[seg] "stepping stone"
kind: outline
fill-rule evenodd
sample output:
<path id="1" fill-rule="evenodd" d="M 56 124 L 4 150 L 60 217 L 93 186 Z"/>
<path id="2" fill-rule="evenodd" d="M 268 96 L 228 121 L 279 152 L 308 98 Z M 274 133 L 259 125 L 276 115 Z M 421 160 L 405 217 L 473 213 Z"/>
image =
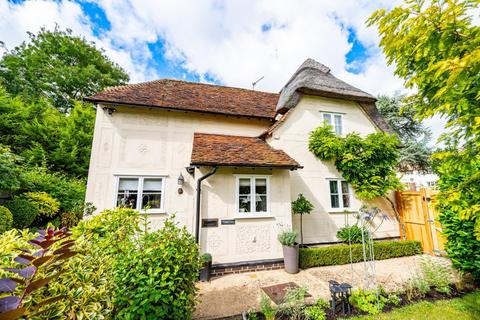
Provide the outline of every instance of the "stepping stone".
<path id="1" fill-rule="evenodd" d="M 294 288 L 300 288 L 296 283 L 292 282 L 286 282 L 288 283 L 284 283 L 261 288 L 270 298 L 274 303 L 278 305 L 282 303 L 284 300 L 285 294 L 287 290 L 287 289 Z M 311 295 L 307 292 L 305 296 L 306 297 L 311 297 Z"/>

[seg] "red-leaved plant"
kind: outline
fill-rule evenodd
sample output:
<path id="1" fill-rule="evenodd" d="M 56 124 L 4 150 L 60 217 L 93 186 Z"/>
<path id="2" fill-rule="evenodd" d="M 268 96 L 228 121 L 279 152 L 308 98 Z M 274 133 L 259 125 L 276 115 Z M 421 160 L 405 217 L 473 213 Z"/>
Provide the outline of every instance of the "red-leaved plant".
<path id="1" fill-rule="evenodd" d="M 62 295 L 48 298 L 32 306 L 27 309 L 23 304 L 26 299 L 32 292 L 48 285 L 51 280 L 56 278 L 60 273 L 58 269 L 64 262 L 64 260 L 70 258 L 77 253 L 70 249 L 74 244 L 74 240 L 65 239 L 72 234 L 65 228 L 55 231 L 52 227 L 45 230 L 39 230 L 39 236 L 27 242 L 39 249 L 34 252 L 28 249 L 19 249 L 23 252 L 13 260 L 22 265 L 22 268 L 2 268 L 15 274 L 18 276 L 0 279 L 0 293 L 13 293 L 11 295 L 0 298 L 0 320 L 13 320 L 22 317 L 31 317 L 39 314 L 40 308 L 62 299 Z M 21 289 L 19 295 L 12 295 L 19 285 Z M 39 274 L 45 274 L 45 277 L 40 277 Z M 55 244 L 55 250 L 51 247 Z"/>

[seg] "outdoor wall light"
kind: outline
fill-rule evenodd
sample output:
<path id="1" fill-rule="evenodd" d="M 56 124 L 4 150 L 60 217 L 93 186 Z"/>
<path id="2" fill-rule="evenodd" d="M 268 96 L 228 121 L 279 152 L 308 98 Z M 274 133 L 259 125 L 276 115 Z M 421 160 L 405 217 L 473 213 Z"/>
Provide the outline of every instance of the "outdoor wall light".
<path id="1" fill-rule="evenodd" d="M 185 181 L 184 177 L 183 176 L 181 172 L 177 180 L 177 183 L 179 187 L 178 189 L 178 193 L 181 194 L 183 193 L 183 185 Z"/>
<path id="2" fill-rule="evenodd" d="M 110 115 L 111 117 L 116 110 L 115 108 L 107 107 L 105 107 L 104 110 L 106 110 L 109 116 Z"/>

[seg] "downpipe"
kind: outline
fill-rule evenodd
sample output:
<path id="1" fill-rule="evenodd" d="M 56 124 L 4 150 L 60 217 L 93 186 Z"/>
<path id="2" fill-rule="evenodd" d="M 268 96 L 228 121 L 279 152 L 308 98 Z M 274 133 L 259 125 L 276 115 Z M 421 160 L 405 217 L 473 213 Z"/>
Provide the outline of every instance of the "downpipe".
<path id="1" fill-rule="evenodd" d="M 212 171 L 211 171 L 198 179 L 197 181 L 196 196 L 196 222 L 195 237 L 197 244 L 199 244 L 200 228 L 201 205 L 201 193 L 202 181 L 215 174 L 218 168 L 219 167 L 213 167 Z"/>

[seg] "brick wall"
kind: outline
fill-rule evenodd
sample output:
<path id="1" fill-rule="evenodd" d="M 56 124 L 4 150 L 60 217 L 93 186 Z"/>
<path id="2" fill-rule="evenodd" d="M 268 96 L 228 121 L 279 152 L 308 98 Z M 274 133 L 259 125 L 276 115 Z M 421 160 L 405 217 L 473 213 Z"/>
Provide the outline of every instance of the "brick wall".
<path id="1" fill-rule="evenodd" d="M 219 277 L 224 275 L 260 271 L 269 270 L 284 269 L 284 262 L 262 262 L 257 264 L 240 265 L 224 266 L 213 266 L 211 272 L 211 277 Z"/>

